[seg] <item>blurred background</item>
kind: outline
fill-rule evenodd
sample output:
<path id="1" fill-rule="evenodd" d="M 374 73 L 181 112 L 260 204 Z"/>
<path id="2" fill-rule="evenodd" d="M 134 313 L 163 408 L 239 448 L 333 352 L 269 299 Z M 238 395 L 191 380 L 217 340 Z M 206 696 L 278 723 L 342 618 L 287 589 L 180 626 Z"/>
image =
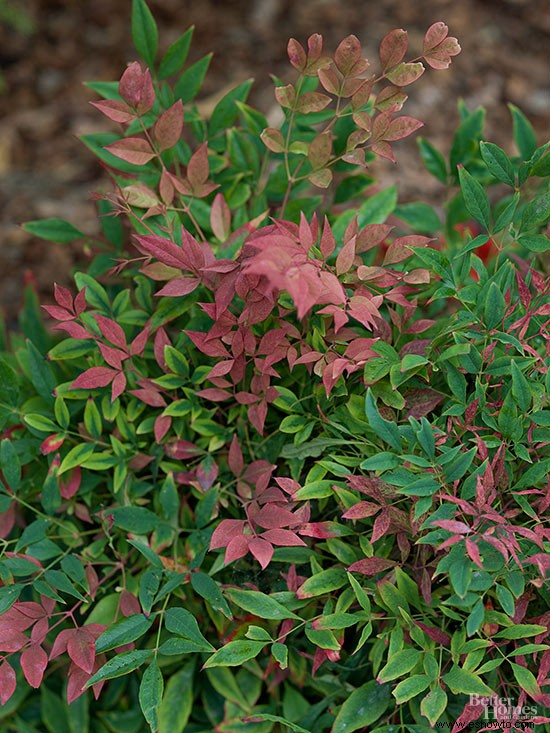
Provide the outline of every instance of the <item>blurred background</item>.
<path id="1" fill-rule="evenodd" d="M 420 117 L 426 124 L 421 133 L 446 152 L 457 124 L 456 100 L 463 98 L 470 109 L 483 104 L 487 110 L 487 138 L 511 151 L 511 120 L 505 103 L 513 102 L 529 117 L 543 143 L 550 135 L 550 2 L 544 0 L 238 0 L 148 0 L 159 27 L 161 53 L 190 25 L 196 26 L 189 62 L 211 51 L 215 53 L 200 100 L 205 110 L 225 91 L 250 76 L 257 80 L 252 102 L 268 114 L 274 103 L 270 73 L 292 78 L 285 51 L 290 35 L 304 42 L 310 33 L 321 32 L 330 51 L 349 33 L 358 35 L 368 56 L 374 57 L 383 34 L 398 26 L 408 30 L 410 51 L 420 50 L 423 33 L 433 21 L 444 20 L 463 48 L 447 72 L 428 71 L 412 89 L 405 113 Z M 68 283 L 73 265 L 81 255 L 81 246 L 53 244 L 32 238 L 16 225 L 23 221 L 53 216 L 66 218 L 91 235 L 97 230 L 91 192 L 108 186 L 104 172 L 77 138 L 80 133 L 111 129 L 110 123 L 87 103 L 95 97 L 82 83 L 87 80 L 118 80 L 127 62 L 136 58 L 131 41 L 129 0 L 0 0 L 0 307 L 10 320 L 16 314 L 25 280 L 34 282 L 42 296 L 49 301 L 53 282 Z M 376 174 L 386 181 L 398 181 L 401 201 L 441 197 L 437 184 L 423 172 L 415 141 L 410 139 L 396 144 L 397 167 L 386 161 L 377 162 Z"/>

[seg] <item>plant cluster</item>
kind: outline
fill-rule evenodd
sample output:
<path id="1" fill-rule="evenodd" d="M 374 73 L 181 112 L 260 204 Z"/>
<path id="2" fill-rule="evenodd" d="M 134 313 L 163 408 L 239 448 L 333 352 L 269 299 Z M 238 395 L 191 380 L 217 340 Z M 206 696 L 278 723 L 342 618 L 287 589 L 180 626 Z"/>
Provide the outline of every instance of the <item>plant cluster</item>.
<path id="1" fill-rule="evenodd" d="M 3 337 L 0 365 L 0 672 L 0 731 L 219 733 L 427 731 L 439 721 L 462 726 L 483 716 L 485 708 L 470 701 L 496 695 L 514 700 L 513 720 L 532 705 L 531 727 L 547 731 L 550 700 L 549 509 L 548 237 L 550 156 L 519 109 L 511 107 L 516 156 L 483 140 L 484 112 L 459 105 L 460 122 L 447 160 L 428 140 L 419 139 L 420 156 L 448 194 L 443 214 L 422 201 L 399 205 L 396 187 L 380 188 L 366 170 L 376 156 L 395 161 L 392 144 L 421 128 L 422 122 L 401 113 L 409 87 L 426 69 L 446 69 L 461 49 L 443 22 L 428 28 L 420 55 L 407 61 L 408 34 L 396 29 L 383 38 L 375 71 L 352 35 L 327 56 L 320 35 L 287 45 L 295 81 L 275 81 L 275 96 L 285 118 L 278 129 L 247 102 L 251 80 L 236 86 L 204 120 L 195 103 L 211 56 L 185 66 L 193 30 L 185 32 L 157 62 L 157 28 L 144 0 L 133 0 L 134 44 L 145 66 L 133 61 L 117 83 L 90 83 L 101 99 L 93 105 L 122 129 L 82 137 L 112 176 L 114 191 L 97 196 L 102 235 L 91 238 L 60 218 L 26 223 L 27 231 L 56 242 L 85 241 L 90 265 L 74 275 L 75 290 L 56 285 L 45 328 L 33 289 L 28 289 L 18 332 Z"/>

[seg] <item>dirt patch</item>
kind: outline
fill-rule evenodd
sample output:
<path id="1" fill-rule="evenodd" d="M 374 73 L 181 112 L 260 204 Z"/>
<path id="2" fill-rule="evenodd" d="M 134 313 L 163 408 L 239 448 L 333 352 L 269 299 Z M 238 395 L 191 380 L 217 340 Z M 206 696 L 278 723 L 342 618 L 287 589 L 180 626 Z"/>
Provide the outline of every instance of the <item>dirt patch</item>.
<path id="1" fill-rule="evenodd" d="M 487 108 L 487 137 L 510 149 L 511 127 L 506 102 L 517 104 L 531 119 L 542 141 L 548 138 L 550 107 L 548 53 L 550 30 L 550 6 L 542 0 L 432 0 L 429 4 L 407 0 L 301 0 L 297 3 L 286 0 L 193 0 L 151 0 L 150 5 L 158 21 L 163 49 L 191 24 L 196 26 L 191 61 L 212 50 L 215 54 L 204 90 L 206 98 L 253 75 L 257 81 L 253 99 L 266 112 L 274 105 L 269 73 L 288 74 L 285 50 L 289 35 L 304 41 L 311 32 L 322 32 L 330 49 L 349 33 L 357 34 L 369 55 L 374 55 L 380 38 L 395 26 L 408 29 L 411 47 L 419 47 L 426 28 L 435 20 L 444 20 L 464 48 L 448 72 L 428 73 L 413 90 L 407 112 L 428 122 L 422 133 L 444 149 L 449 145 L 449 132 L 457 125 L 456 100 L 461 96 L 470 108 L 482 104 Z M 48 216 L 63 216 L 91 234 L 96 230 L 95 215 L 89 193 L 107 184 L 100 167 L 77 138 L 81 133 L 110 128 L 86 102 L 94 97 L 83 85 L 84 80 L 117 79 L 128 60 L 135 58 L 130 37 L 129 2 L 110 0 L 83 1 L 8 0 L 17 9 L 16 28 L 0 21 L 0 64 L 3 90 L 0 101 L 0 305 L 11 320 L 17 311 L 25 274 L 35 281 L 41 294 L 49 300 L 53 281 L 67 282 L 74 262 L 81 256 L 79 247 L 55 245 L 32 238 L 16 225 L 22 221 Z M 414 142 L 408 141 L 396 145 L 398 167 L 377 163 L 377 173 L 386 181 L 397 180 L 403 200 L 438 197 L 434 182 L 423 174 Z"/>

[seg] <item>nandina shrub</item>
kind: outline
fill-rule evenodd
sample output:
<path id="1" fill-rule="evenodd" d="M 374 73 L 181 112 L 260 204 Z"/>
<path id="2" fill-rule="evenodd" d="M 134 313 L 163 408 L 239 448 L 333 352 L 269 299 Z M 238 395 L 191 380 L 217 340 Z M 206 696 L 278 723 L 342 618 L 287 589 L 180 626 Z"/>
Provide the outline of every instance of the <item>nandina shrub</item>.
<path id="1" fill-rule="evenodd" d="M 506 722 L 522 716 L 542 730 L 549 701 L 548 513 L 548 268 L 549 155 L 518 108 L 511 108 L 517 156 L 482 140 L 484 112 L 459 106 L 460 120 L 448 160 L 426 140 L 418 141 L 423 161 L 447 191 L 444 215 L 421 201 L 398 205 L 396 187 L 380 189 L 366 171 L 374 156 L 395 160 L 391 144 L 421 127 L 420 121 L 400 114 L 408 88 L 428 67 L 445 69 L 460 47 L 441 22 L 427 30 L 421 56 L 406 62 L 407 33 L 393 30 L 381 41 L 379 70 L 373 72 L 355 36 L 344 39 L 332 57 L 325 54 L 320 35 L 287 47 L 296 80 L 274 90 L 285 117 L 279 130 L 246 103 L 250 81 L 227 94 L 205 121 L 194 103 L 210 57 L 184 68 L 192 31 L 187 32 L 157 61 L 157 27 L 143 0 L 133 2 L 134 43 L 148 69 L 134 61 L 116 83 L 94 83 L 99 111 L 122 126 L 122 132 L 84 136 L 113 178 L 114 191 L 98 197 L 102 237 L 87 237 L 62 219 L 27 223 L 26 229 L 50 240 L 85 241 L 92 258 L 86 272 L 75 273 L 75 289 L 54 286 L 55 304 L 43 306 L 53 328 L 43 328 L 32 291 L 28 291 L 19 334 L 10 334 L 0 366 L 1 487 L 0 687 L 2 730 L 33 731 L 274 731 L 425 730 L 439 722 L 459 726 L 495 715 Z M 505 710 L 486 701 L 494 695 L 511 700 Z"/>

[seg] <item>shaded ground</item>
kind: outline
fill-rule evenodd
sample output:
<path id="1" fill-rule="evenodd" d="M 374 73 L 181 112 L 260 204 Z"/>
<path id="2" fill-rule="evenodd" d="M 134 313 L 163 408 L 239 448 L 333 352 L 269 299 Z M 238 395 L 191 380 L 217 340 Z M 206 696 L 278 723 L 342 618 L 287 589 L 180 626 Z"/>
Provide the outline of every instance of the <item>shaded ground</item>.
<path id="1" fill-rule="evenodd" d="M 549 65 L 550 5 L 544 0 L 409 0 L 248 0 L 149 0 L 159 24 L 162 50 L 192 23 L 196 25 L 191 61 L 212 50 L 215 55 L 203 94 L 207 98 L 253 75 L 258 82 L 254 100 L 266 113 L 272 105 L 270 73 L 287 75 L 286 41 L 290 35 L 304 41 L 311 32 L 322 32 L 330 49 L 349 33 L 356 33 L 371 56 L 383 34 L 395 27 L 408 29 L 411 48 L 419 48 L 426 28 L 435 20 L 445 20 L 464 50 L 447 72 L 429 72 L 414 86 L 406 112 L 429 122 L 422 133 L 443 149 L 449 146 L 449 132 L 457 125 L 456 100 L 462 96 L 470 107 L 482 104 L 487 108 L 488 138 L 510 148 L 511 128 L 506 102 L 514 102 L 530 117 L 542 141 L 548 138 L 550 115 Z M 90 234 L 95 230 L 94 210 L 88 195 L 104 184 L 100 167 L 77 139 L 78 134 L 110 127 L 86 102 L 94 97 L 81 85 L 84 80 L 116 80 L 127 62 L 135 58 L 130 37 L 130 0 L 0 0 L 0 19 L 7 3 L 18 9 L 15 20 L 20 30 L 0 22 L 0 61 L 3 91 L 0 95 L 0 305 L 11 319 L 19 304 L 25 272 L 36 280 L 41 293 L 48 299 L 53 281 L 66 282 L 80 248 L 53 244 L 34 239 L 16 226 L 19 222 L 47 216 L 65 217 Z M 396 144 L 398 167 L 383 163 L 378 172 L 387 180 L 397 179 L 403 199 L 437 196 L 432 182 L 422 174 L 414 141 Z M 23 32 L 28 25 L 35 27 L 33 33 Z"/>

